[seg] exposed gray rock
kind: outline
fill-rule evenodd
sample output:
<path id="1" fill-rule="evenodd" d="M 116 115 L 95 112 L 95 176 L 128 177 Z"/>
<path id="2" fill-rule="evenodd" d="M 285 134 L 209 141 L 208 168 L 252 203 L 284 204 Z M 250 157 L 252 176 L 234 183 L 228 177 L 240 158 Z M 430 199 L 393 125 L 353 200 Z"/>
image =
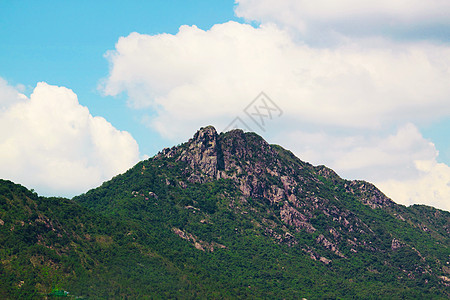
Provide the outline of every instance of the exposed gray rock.
<path id="1" fill-rule="evenodd" d="M 311 224 L 306 221 L 308 221 L 307 217 L 302 214 L 288 204 L 286 202 L 280 211 L 280 215 L 283 222 L 289 225 L 294 227 L 298 230 L 305 230 L 309 233 L 312 233 L 316 231 L 316 230 Z"/>
<path id="2" fill-rule="evenodd" d="M 400 248 L 404 246 L 404 244 L 395 238 L 393 238 L 391 245 L 391 249 L 394 251 L 399 249 Z"/>
<path id="3" fill-rule="evenodd" d="M 320 234 L 316 240 L 317 243 L 321 244 L 327 249 L 332 251 L 336 254 L 341 257 L 345 257 L 338 249 L 336 245 L 327 240 L 324 236 L 325 235 Z"/>
<path id="4" fill-rule="evenodd" d="M 344 186 L 347 190 L 347 191 L 353 194 L 357 194 L 361 197 L 358 197 L 361 202 L 369 206 L 373 209 L 379 208 L 390 207 L 396 204 L 390 199 L 386 196 L 378 189 L 372 184 L 367 182 L 358 180 L 350 181 L 350 184 Z"/>

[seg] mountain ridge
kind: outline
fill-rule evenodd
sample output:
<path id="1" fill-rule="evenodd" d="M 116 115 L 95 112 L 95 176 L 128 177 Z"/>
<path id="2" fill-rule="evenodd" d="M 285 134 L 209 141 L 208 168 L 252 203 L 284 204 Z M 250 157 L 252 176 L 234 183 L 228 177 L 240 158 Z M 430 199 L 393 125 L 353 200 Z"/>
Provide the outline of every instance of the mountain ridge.
<path id="1" fill-rule="evenodd" d="M 222 180 L 232 180 L 242 196 L 231 206 L 235 213 L 249 213 L 241 208 L 250 199 L 268 205 L 273 210 L 269 216 L 279 222 L 278 226 L 262 224 L 265 234 L 276 240 L 293 245 L 301 244 L 294 233 L 306 233 L 311 235 L 315 243 L 303 247 L 302 251 L 315 260 L 328 264 L 340 259 L 347 259 L 359 251 L 368 251 L 384 253 L 403 249 L 417 264 L 409 270 L 402 269 L 410 278 L 428 272 L 431 267 L 427 264 L 421 265 L 423 254 L 407 241 L 408 235 L 385 233 L 389 239 L 379 237 L 368 222 L 363 220 L 358 216 L 364 213 L 368 218 L 372 211 L 381 210 L 386 218 L 392 217 L 401 222 L 394 225 L 402 227 L 401 223 L 407 223 L 410 231 L 420 228 L 424 233 L 428 230 L 438 239 L 448 245 L 449 224 L 447 220 L 443 227 L 435 228 L 420 221 L 405 207 L 397 204 L 387 197 L 371 183 L 356 180 L 350 181 L 342 179 L 332 170 L 323 166 L 315 167 L 298 159 L 290 152 L 278 146 L 270 145 L 256 134 L 235 130 L 225 133 L 218 134 L 211 125 L 199 130 L 189 141 L 177 147 L 165 148 L 153 158 L 151 162 L 169 161 L 175 163 L 185 163 L 178 172 L 184 175 L 165 183 L 183 189 L 189 184 L 201 184 Z M 350 200 L 356 199 L 362 206 Z M 381 230 L 382 224 L 376 229 Z"/>
<path id="2" fill-rule="evenodd" d="M 193 138 L 188 141 L 189 146 L 189 150 L 196 149 L 201 150 L 187 156 L 188 151 L 183 150 L 180 160 L 185 161 L 190 161 L 192 170 L 198 169 L 212 178 L 218 179 L 222 178 L 226 179 L 231 177 L 226 173 L 233 168 L 238 168 L 238 175 L 243 166 L 231 162 L 231 156 L 241 160 L 249 153 L 241 153 L 241 150 L 246 148 L 242 145 L 246 143 L 247 137 L 251 137 L 258 141 L 261 147 L 260 151 L 265 153 L 269 152 L 271 155 L 275 155 L 274 148 L 284 151 L 284 155 L 297 159 L 293 153 L 277 145 L 270 145 L 265 140 L 253 133 L 244 133 L 244 131 L 237 129 L 228 132 L 225 136 L 232 137 L 219 142 L 219 136 L 213 126 L 208 126 L 197 131 Z M 372 184 L 361 180 L 354 180 L 349 183 L 348 189 L 351 191 L 356 187 L 360 190 L 364 190 L 364 194 L 368 194 L 362 201 L 373 208 L 387 206 L 391 206 L 395 203 L 386 196 Z M 332 170 L 322 165 L 315 168 L 320 169 L 320 175 L 329 179 L 342 179 Z M 168 158 L 172 157 L 177 154 L 177 147 L 165 148 L 154 157 L 157 158 L 163 155 Z M 232 149 L 224 153 L 221 147 L 223 142 L 226 149 Z M 276 171 L 270 170 L 271 175 L 276 176 L 280 175 Z M 302 162 L 304 165 L 314 167 L 308 163 Z M 282 185 L 289 185 L 286 181 Z M 246 195 L 250 196 L 251 193 Z"/>
<path id="3" fill-rule="evenodd" d="M 61 266 L 52 272 L 76 275 L 84 280 L 61 280 L 61 284 L 76 294 L 94 297 L 141 297 L 224 298 L 270 297 L 277 298 L 389 298 L 393 297 L 446 299 L 450 294 L 450 213 L 430 207 L 417 205 L 409 207 L 396 204 L 373 185 L 364 181 L 342 179 L 332 170 L 324 166 L 314 166 L 299 159 L 289 151 L 277 145 L 269 145 L 261 136 L 238 129 L 218 134 L 211 125 L 198 130 L 189 141 L 178 146 L 161 150 L 157 155 L 139 163 L 126 172 L 71 200 L 40 197 L 8 190 L 19 190 L 6 182 L 1 185 L 9 188 L 0 189 L 0 213 L 2 241 L 24 238 L 17 228 L 26 228 L 31 234 L 38 232 L 48 242 L 39 244 L 34 239 L 26 239 L 21 247 L 31 253 L 36 249 L 60 258 Z M 40 210 L 50 207 L 55 219 L 52 224 L 61 224 L 62 232 L 84 232 L 84 234 L 54 234 L 51 225 L 43 231 L 40 220 L 53 216 Z M 76 219 L 58 211 L 80 208 Z M 41 293 L 55 281 L 47 278 L 46 284 L 33 290 Z M 87 282 L 94 279 L 104 282 L 96 289 Z M 14 257 L 3 250 L 2 261 L 12 261 Z M 132 278 L 144 286 L 136 289 L 127 278 Z M 16 256 L 28 261 L 37 259 L 16 252 Z M 65 256 L 72 257 L 73 268 L 64 263 Z M 5 218 L 17 208 L 16 218 Z M 28 271 L 41 268 L 28 263 Z M 103 270 L 115 270 L 120 266 L 121 271 L 116 274 Z M 84 260 L 96 262 L 88 268 Z M 94 221 L 86 225 L 86 221 L 87 216 Z M 112 224 L 106 230 L 105 221 Z M 20 276 L 9 270 L 14 278 Z M 18 291 L 23 288 L 14 283 Z M 120 258 L 116 263 L 111 257 Z"/>

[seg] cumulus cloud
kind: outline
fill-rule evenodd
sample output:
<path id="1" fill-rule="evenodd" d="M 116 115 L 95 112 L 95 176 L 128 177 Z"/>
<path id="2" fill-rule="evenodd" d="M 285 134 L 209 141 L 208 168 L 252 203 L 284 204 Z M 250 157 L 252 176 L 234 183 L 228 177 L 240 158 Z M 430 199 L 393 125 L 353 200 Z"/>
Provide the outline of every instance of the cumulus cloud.
<path id="1" fill-rule="evenodd" d="M 386 179 L 386 173 L 393 179 L 415 178 L 420 173 L 415 166 L 415 161 L 435 160 L 438 154 L 433 143 L 424 138 L 415 125 L 409 123 L 401 126 L 393 133 L 380 132 L 358 133 L 349 131 L 340 134 L 323 132 L 308 132 L 297 130 L 278 135 L 277 142 L 283 142 L 290 149 L 296 153 L 302 158 L 314 164 L 324 164 L 340 171 L 341 175 L 349 179 L 360 178 L 364 173 L 367 180 L 379 182 Z"/>
<path id="2" fill-rule="evenodd" d="M 417 203 L 430 205 L 450 211 L 450 168 L 442 163 L 437 163 L 438 152 L 432 142 L 424 138 L 415 125 L 409 123 L 401 126 L 393 133 L 378 132 L 374 133 L 348 132 L 339 134 L 324 132 L 308 132 L 298 130 L 281 134 L 276 137 L 275 142 L 280 143 L 295 153 L 301 158 L 316 165 L 323 164 L 339 172 L 342 177 L 349 179 L 364 179 L 375 184 L 390 197 L 398 203 L 408 205 Z"/>
<path id="3" fill-rule="evenodd" d="M 388 41 L 378 41 L 375 47 L 351 44 L 332 49 L 319 49 L 295 43 L 287 33 L 274 26 L 262 26 L 258 28 L 232 22 L 213 26 L 210 30 L 204 31 L 194 26 L 183 26 L 177 35 L 164 34 L 155 36 L 133 33 L 119 40 L 114 51 L 109 52 L 107 56 L 111 64 L 111 72 L 102 89 L 106 95 L 116 95 L 122 92 L 128 92 L 130 106 L 137 108 L 151 107 L 158 114 L 151 125 L 164 135 L 181 136 L 185 137 L 198 127 L 214 120 L 217 126 L 222 128 L 262 90 L 272 97 L 285 112 L 284 120 L 301 120 L 310 124 L 348 127 L 353 128 L 378 128 L 389 122 L 400 123 L 425 120 L 449 114 L 450 106 L 448 99 L 450 92 L 450 47 L 418 43 L 398 45 Z"/>
<path id="4" fill-rule="evenodd" d="M 392 179 L 379 182 L 378 185 L 381 189 L 385 191 L 387 195 L 398 202 L 406 205 L 417 204 L 424 204 L 431 205 L 438 208 L 450 211 L 450 167 L 443 163 L 439 163 L 434 160 L 429 160 L 421 161 L 419 160 L 415 162 L 416 169 L 422 173 L 414 178 L 404 180 L 396 179 Z"/>
<path id="5" fill-rule="evenodd" d="M 67 88 L 54 86 L 41 82 L 36 87 L 29 98 L 22 95 L 9 86 L 4 84 L 0 86 L 0 92 L 2 103 L 9 103 L 7 108 L 0 112 L 0 177 L 20 183 L 41 193 L 48 195 L 55 195 L 72 196 L 99 185 L 104 181 L 119 173 L 123 172 L 139 160 L 138 145 L 129 133 L 117 130 L 102 117 L 92 117 L 87 108 L 80 105 L 75 93 Z"/>
<path id="6" fill-rule="evenodd" d="M 269 1 L 254 2 L 240 1 L 237 9 L 238 15 L 263 22 L 258 27 L 232 22 L 218 24 L 206 31 L 193 26 L 182 26 L 177 34 L 150 35 L 135 33 L 120 38 L 115 49 L 105 54 L 110 63 L 110 73 L 101 86 L 104 95 L 128 94 L 128 104 L 135 109 L 145 109 L 152 115 L 142 121 L 163 136 L 178 142 L 186 139 L 201 126 L 212 124 L 222 131 L 237 115 L 258 132 L 258 127 L 242 111 L 263 90 L 283 111 L 283 115 L 268 125 L 265 137 L 291 149 L 303 159 L 319 164 L 327 164 L 345 177 L 365 179 L 382 184 L 387 194 L 398 196 L 394 187 L 398 181 L 412 188 L 420 183 L 426 191 L 427 178 L 439 179 L 435 186 L 445 186 L 444 167 L 436 162 L 438 154 L 434 145 L 425 139 L 415 125 L 450 116 L 450 80 L 450 47 L 444 43 L 417 41 L 397 41 L 372 35 L 364 38 L 342 38 L 331 47 L 319 47 L 299 39 L 293 31 L 302 30 L 289 25 L 304 19 L 302 13 L 314 15 L 320 7 L 312 3 L 310 12 L 299 12 L 295 2 L 283 1 L 273 4 Z M 410 15 L 400 15 L 396 8 L 388 11 L 386 1 L 378 7 L 379 14 L 391 15 L 396 20 L 411 20 L 412 24 L 426 14 L 414 1 Z M 424 192 L 413 197 L 394 199 L 406 204 L 415 201 L 446 208 L 438 196 L 419 200 Z M 360 17 L 374 9 L 355 2 Z M 429 11 L 434 21 L 439 20 L 438 11 L 445 11 L 445 7 Z M 279 11 L 283 23 L 257 14 L 266 14 L 272 18 Z M 332 11 L 324 8 L 321 16 L 327 20 Z M 306 34 L 313 23 L 306 18 Z M 421 162 L 426 162 L 430 167 L 425 170 Z M 338 19 L 338 15 L 329 17 Z"/>
<path id="7" fill-rule="evenodd" d="M 272 22 L 282 27 L 293 31 L 310 40 L 325 39 L 337 35 L 355 36 L 374 35 L 392 35 L 405 34 L 411 37 L 423 37 L 420 33 L 426 31 L 428 35 L 434 32 L 444 32 L 443 37 L 450 31 L 450 20 L 448 16 L 450 12 L 450 5 L 449 1 L 433 0 L 428 1 L 414 0 L 398 0 L 394 1 L 384 0 L 370 0 L 366 1 L 350 0 L 342 0 L 338 1 L 326 0 L 309 1 L 305 0 L 236 0 L 237 4 L 235 12 L 238 16 L 250 21 L 256 21 L 264 23 Z"/>
<path id="8" fill-rule="evenodd" d="M 7 110 L 11 105 L 26 100 L 26 96 L 18 92 L 17 88 L 15 88 L 11 86 L 7 83 L 7 81 L 0 77 L 0 112 Z"/>

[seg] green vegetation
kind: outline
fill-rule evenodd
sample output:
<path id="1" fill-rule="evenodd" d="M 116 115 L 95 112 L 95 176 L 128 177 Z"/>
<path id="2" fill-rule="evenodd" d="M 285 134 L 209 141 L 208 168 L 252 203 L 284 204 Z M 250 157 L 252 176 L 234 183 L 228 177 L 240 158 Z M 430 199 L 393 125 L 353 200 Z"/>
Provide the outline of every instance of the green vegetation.
<path id="1" fill-rule="evenodd" d="M 446 264 L 450 259 L 449 213 L 425 206 L 402 207 L 397 205 L 373 209 L 360 200 L 370 192 L 348 192 L 349 183 L 323 167 L 315 167 L 299 160 L 289 152 L 278 146 L 263 145 L 269 152 L 261 151 L 262 138 L 248 133 L 246 147 L 255 153 L 251 166 L 263 162 L 269 168 L 279 165 L 291 167 L 279 169 L 279 176 L 262 172 L 258 178 L 266 191 L 273 186 L 283 187 L 281 176 L 291 176 L 300 184 L 294 188 L 298 211 L 307 216 L 308 222 L 314 229 L 309 232 L 283 219 L 282 214 L 285 204 L 258 195 L 244 196 L 237 180 L 247 180 L 245 170 L 232 179 L 238 168 L 224 170 L 229 177 L 198 182 L 189 179 L 192 173 L 188 161 L 162 155 L 139 163 L 127 172 L 74 199 L 41 197 L 21 186 L 8 181 L 0 181 L 0 299 L 39 299 L 66 292 L 86 298 L 235 298 L 380 299 L 402 298 L 407 299 L 447 299 L 450 293 L 441 276 L 449 277 L 450 269 Z M 323 242 L 323 238 L 335 244 L 339 252 Z M 178 147 L 179 152 L 188 149 L 185 144 Z M 221 139 L 229 138 L 226 133 Z"/>

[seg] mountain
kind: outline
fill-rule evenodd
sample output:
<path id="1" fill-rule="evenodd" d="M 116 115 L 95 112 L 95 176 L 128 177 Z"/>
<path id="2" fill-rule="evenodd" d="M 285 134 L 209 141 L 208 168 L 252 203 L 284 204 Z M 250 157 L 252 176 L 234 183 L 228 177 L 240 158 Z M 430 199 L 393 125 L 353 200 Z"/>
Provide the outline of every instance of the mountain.
<path id="1" fill-rule="evenodd" d="M 161 152 L 95 189 L 72 199 L 40 197 L 20 186 L 7 181 L 0 182 L 0 283 L 0 298 L 39 298 L 57 287 L 75 295 L 91 298 L 304 298 L 310 299 L 337 298 L 414 298 L 447 299 L 450 295 L 450 213 L 430 207 L 416 205 L 409 207 L 396 204 L 373 185 L 364 181 L 349 181 L 341 178 L 332 170 L 324 166 L 315 166 L 302 161 L 280 146 L 270 145 L 258 135 L 237 130 L 218 134 L 213 127 L 209 126 L 199 130 L 188 142 Z"/>

